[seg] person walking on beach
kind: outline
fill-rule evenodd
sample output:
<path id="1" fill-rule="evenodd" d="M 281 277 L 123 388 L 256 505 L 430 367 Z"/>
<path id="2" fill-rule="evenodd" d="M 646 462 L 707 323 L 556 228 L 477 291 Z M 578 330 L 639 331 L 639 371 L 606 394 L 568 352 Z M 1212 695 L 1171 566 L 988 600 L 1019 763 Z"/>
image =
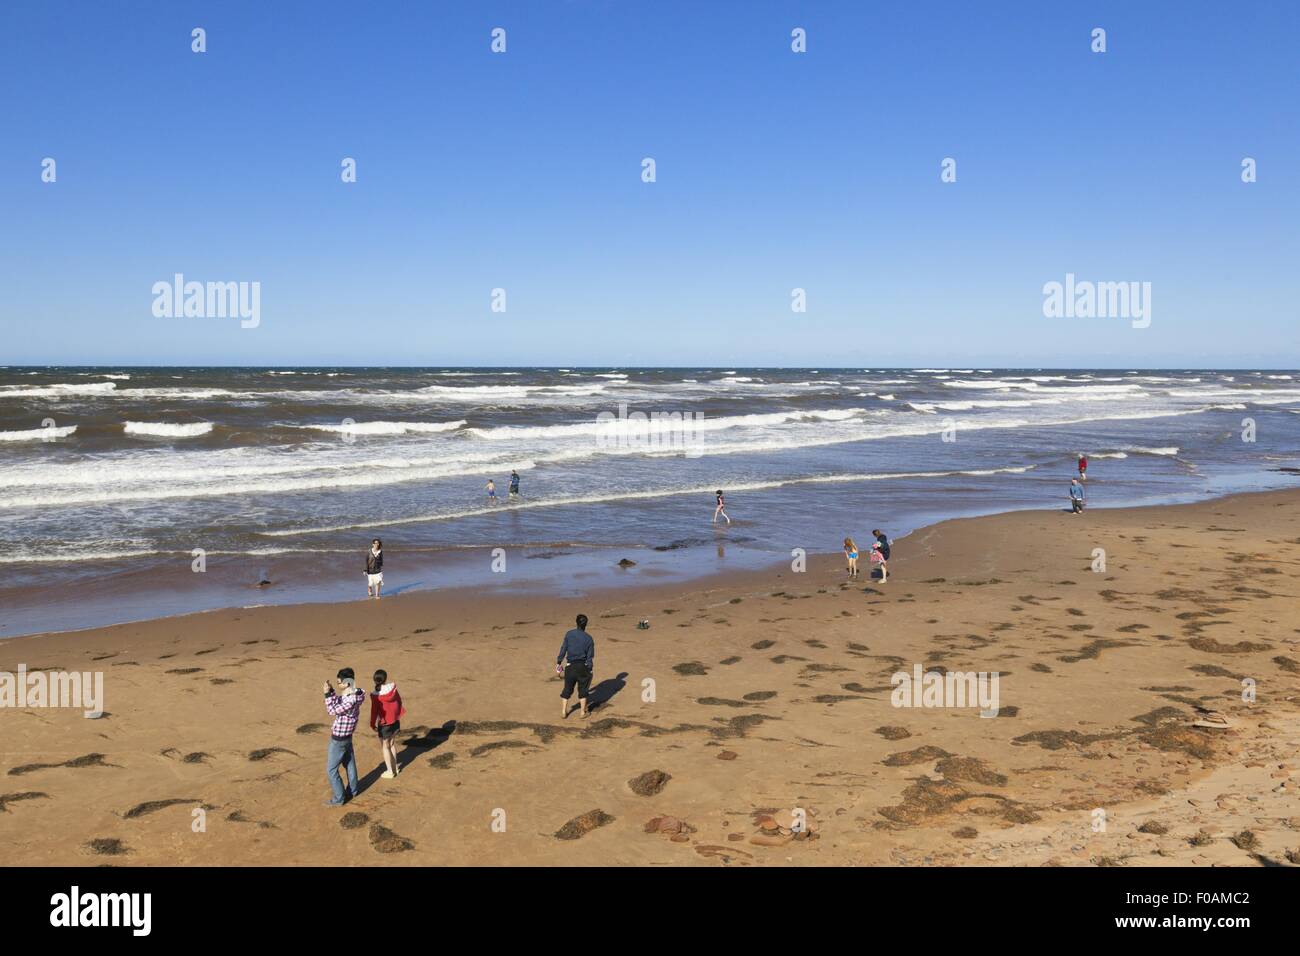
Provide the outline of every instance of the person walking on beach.
<path id="1" fill-rule="evenodd" d="M 726 513 L 723 491 L 720 489 L 716 491 L 716 504 L 715 513 L 713 517 L 713 523 L 716 524 L 719 515 L 726 519 L 728 526 L 731 522 L 729 517 Z"/>
<path id="2" fill-rule="evenodd" d="M 851 537 L 844 538 L 844 551 L 848 566 L 848 574 L 849 578 L 856 578 L 858 574 L 857 562 L 859 556 L 857 547 Z"/>
<path id="3" fill-rule="evenodd" d="M 1078 459 L 1077 466 L 1080 480 L 1086 481 L 1086 472 L 1088 463 L 1086 455 L 1081 452 L 1078 455 Z"/>
<path id="4" fill-rule="evenodd" d="M 512 470 L 510 478 L 509 489 L 509 496 L 512 500 L 519 497 L 519 490 L 520 478 L 516 470 Z"/>
<path id="5" fill-rule="evenodd" d="M 570 714 L 569 701 L 576 685 L 582 718 L 586 719 L 589 713 L 587 700 L 594 669 L 594 641 L 586 631 L 588 620 L 587 615 L 579 614 L 576 618 L 576 628 L 568 631 L 565 636 L 556 661 L 556 671 L 564 677 L 564 685 L 561 693 L 562 703 L 562 720 Z"/>
<path id="6" fill-rule="evenodd" d="M 1072 479 L 1069 492 L 1070 496 L 1072 513 L 1077 514 L 1082 512 L 1086 503 L 1085 491 L 1078 479 Z"/>
<path id="7" fill-rule="evenodd" d="M 881 543 L 877 542 L 872 544 L 872 549 L 870 555 L 870 561 L 873 566 L 878 565 L 881 572 L 881 583 L 887 582 L 887 562 L 880 544 Z"/>
<path id="8" fill-rule="evenodd" d="M 487 482 L 486 487 L 487 497 L 489 505 L 495 505 L 497 501 L 495 484 L 493 480 L 489 479 Z"/>
<path id="9" fill-rule="evenodd" d="M 337 672 L 338 692 L 328 680 L 324 684 L 324 696 L 327 713 L 333 717 L 330 742 L 327 754 L 327 776 L 332 792 L 332 799 L 326 802 L 325 806 L 341 806 L 350 798 L 354 799 L 358 796 L 359 785 L 352 737 L 357 725 L 360 709 L 366 693 L 355 686 L 355 674 L 352 668 L 343 668 Z M 339 772 L 341 765 L 346 765 L 348 787 L 345 791 Z"/>
<path id="10" fill-rule="evenodd" d="M 383 557 L 381 540 L 377 538 L 372 541 L 371 547 L 366 556 L 365 571 L 367 579 L 367 597 L 380 598 L 383 582 Z"/>
<path id="11" fill-rule="evenodd" d="M 880 559 L 879 563 L 881 568 L 882 582 L 887 580 L 887 563 L 890 557 L 891 551 L 891 543 L 889 538 L 884 532 L 879 529 L 873 529 L 872 534 L 875 539 L 875 544 L 872 549 L 878 548 L 880 553 Z M 876 563 L 873 556 L 872 562 Z"/>
<path id="12" fill-rule="evenodd" d="M 380 741 L 382 758 L 386 769 L 380 776 L 385 779 L 393 779 L 400 771 L 396 754 L 396 736 L 400 730 L 400 719 L 406 712 L 395 682 L 389 682 L 387 671 L 380 669 L 373 674 L 375 687 L 371 700 L 370 728 L 377 732 Z"/>

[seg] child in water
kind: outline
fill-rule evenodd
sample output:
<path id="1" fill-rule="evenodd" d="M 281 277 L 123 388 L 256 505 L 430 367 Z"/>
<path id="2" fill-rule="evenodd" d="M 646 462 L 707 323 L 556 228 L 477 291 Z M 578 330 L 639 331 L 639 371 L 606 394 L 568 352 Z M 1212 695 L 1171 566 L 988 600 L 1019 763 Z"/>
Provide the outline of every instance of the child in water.
<path id="1" fill-rule="evenodd" d="M 729 517 L 726 513 L 723 491 L 720 489 L 716 491 L 716 504 L 715 513 L 713 517 L 713 522 L 715 525 L 720 514 L 726 521 L 728 525 L 731 523 Z"/>

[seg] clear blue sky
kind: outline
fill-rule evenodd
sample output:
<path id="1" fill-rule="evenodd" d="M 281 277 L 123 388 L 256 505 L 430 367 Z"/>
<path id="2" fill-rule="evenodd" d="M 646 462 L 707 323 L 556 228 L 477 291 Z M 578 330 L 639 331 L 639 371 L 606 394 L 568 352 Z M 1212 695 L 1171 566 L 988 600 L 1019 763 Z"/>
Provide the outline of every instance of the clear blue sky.
<path id="1" fill-rule="evenodd" d="M 1194 2 L 614 2 L 122 2 L 44 0 L 0 9 L 0 325 L 0 364 L 251 364 L 1185 366 L 1300 366 L 1300 101 L 1300 4 Z M 150 286 L 178 271 L 193 279 L 261 282 L 261 327 L 242 331 L 234 321 L 154 318 Z M 1153 324 L 1141 331 L 1122 320 L 1045 319 L 1041 287 L 1070 271 L 1083 279 L 1151 281 Z M 958 161 L 958 182 L 941 184 L 938 166 L 949 155 Z M 357 159 L 359 183 L 340 182 L 341 158 Z M 790 52 L 791 28 L 807 28 L 808 53 Z M 1259 182 L 1240 182 L 1242 157 L 1258 160 Z M 807 289 L 808 313 L 790 312 L 790 289 Z M 207 29 L 208 53 L 190 52 L 192 27 Z M 492 55 L 489 32 L 507 29 L 508 53 Z M 1109 52 L 1092 54 L 1089 32 L 1105 27 Z M 57 159 L 58 183 L 40 182 L 41 159 Z M 508 312 L 488 310 L 493 287 L 507 289 Z M 655 158 L 659 181 L 642 184 L 640 161 Z"/>

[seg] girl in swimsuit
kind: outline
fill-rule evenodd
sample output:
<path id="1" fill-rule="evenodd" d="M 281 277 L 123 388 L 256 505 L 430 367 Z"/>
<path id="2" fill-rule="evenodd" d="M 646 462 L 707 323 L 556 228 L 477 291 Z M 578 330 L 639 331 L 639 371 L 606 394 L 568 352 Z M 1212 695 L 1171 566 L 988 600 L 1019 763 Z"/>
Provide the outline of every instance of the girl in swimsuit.
<path id="1" fill-rule="evenodd" d="M 725 505 L 723 493 L 720 488 L 716 493 L 716 503 L 715 513 L 713 517 L 713 523 L 716 524 L 719 515 L 726 519 L 728 526 L 731 522 L 729 517 L 725 511 Z"/>
<path id="2" fill-rule="evenodd" d="M 856 578 L 858 574 L 857 562 L 859 556 L 857 547 L 851 538 L 846 537 L 844 540 L 844 551 L 848 564 L 848 574 L 850 578 Z"/>

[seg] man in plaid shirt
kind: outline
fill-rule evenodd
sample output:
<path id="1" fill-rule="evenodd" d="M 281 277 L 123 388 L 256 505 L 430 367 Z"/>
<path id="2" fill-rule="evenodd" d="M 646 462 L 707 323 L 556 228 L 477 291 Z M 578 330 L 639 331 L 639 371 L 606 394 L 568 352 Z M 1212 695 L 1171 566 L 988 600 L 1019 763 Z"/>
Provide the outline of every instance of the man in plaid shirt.
<path id="1" fill-rule="evenodd" d="M 325 705 L 328 713 L 334 718 L 327 759 L 327 775 L 333 795 L 332 800 L 326 802 L 326 806 L 342 806 L 346 801 L 349 794 L 351 798 L 357 797 L 359 785 L 352 736 L 357 726 L 360 709 L 366 693 L 354 685 L 354 671 L 350 668 L 342 668 L 337 675 L 342 693 L 338 693 L 328 680 L 324 683 Z M 339 767 L 346 763 L 349 786 L 346 795 L 339 772 Z"/>

